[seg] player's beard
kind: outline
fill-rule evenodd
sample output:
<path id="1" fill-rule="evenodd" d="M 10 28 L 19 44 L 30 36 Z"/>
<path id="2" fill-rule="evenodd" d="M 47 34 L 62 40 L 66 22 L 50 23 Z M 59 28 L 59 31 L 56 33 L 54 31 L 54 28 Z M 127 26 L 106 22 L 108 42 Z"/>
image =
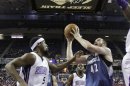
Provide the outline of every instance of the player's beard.
<path id="1" fill-rule="evenodd" d="M 49 57 L 49 53 L 48 50 L 46 51 L 44 51 L 44 55 L 47 57 Z"/>
<path id="2" fill-rule="evenodd" d="M 84 69 L 79 69 L 80 74 L 83 70 Z"/>

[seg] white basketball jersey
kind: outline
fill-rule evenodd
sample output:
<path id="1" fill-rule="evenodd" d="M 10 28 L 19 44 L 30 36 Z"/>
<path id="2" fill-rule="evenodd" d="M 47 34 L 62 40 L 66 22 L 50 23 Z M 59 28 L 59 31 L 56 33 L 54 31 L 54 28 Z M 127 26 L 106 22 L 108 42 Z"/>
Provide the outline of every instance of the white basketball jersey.
<path id="1" fill-rule="evenodd" d="M 20 76 L 21 76 L 23 80 L 25 80 L 28 85 L 29 86 L 47 86 L 49 73 L 49 66 L 47 61 L 45 57 L 44 56 L 42 61 L 41 57 L 36 54 L 37 53 L 32 52 L 30 52 L 36 56 L 36 59 L 34 65 L 26 67 L 22 67 L 20 71 Z M 17 81 L 17 86 L 19 86 L 19 84 Z"/>
<path id="2" fill-rule="evenodd" d="M 126 52 L 127 52 L 125 56 L 123 57 L 122 64 L 122 70 L 124 78 L 125 84 L 126 86 L 130 86 L 130 29 L 129 29 L 126 39 Z"/>
<path id="3" fill-rule="evenodd" d="M 126 39 L 126 52 L 129 52 L 130 54 L 130 29 L 129 29 Z"/>
<path id="4" fill-rule="evenodd" d="M 80 77 L 75 73 L 73 73 L 73 77 L 74 75 L 73 80 L 73 86 L 86 86 L 85 82 L 86 84 L 86 73 L 85 75 L 84 73 L 82 78 Z"/>

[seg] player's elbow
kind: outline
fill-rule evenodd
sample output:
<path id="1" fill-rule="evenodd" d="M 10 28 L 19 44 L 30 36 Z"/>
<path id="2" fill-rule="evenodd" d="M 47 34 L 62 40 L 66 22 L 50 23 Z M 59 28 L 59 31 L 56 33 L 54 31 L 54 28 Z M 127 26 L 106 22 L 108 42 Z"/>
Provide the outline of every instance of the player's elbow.
<path id="1" fill-rule="evenodd" d="M 89 45 L 88 47 L 87 45 L 87 50 L 91 52 L 95 52 L 95 51 L 91 45 Z"/>
<path id="2" fill-rule="evenodd" d="M 113 62 L 113 58 L 112 57 L 108 59 L 112 64 Z"/>
<path id="3" fill-rule="evenodd" d="M 12 69 L 14 66 L 12 62 L 10 62 L 6 64 L 5 67 L 6 71 L 8 71 L 12 70 Z"/>
<path id="4" fill-rule="evenodd" d="M 6 64 L 5 67 L 6 71 L 8 68 L 8 64 Z"/>
<path id="5" fill-rule="evenodd" d="M 5 66 L 6 71 L 8 71 L 11 67 L 11 63 L 7 63 Z"/>

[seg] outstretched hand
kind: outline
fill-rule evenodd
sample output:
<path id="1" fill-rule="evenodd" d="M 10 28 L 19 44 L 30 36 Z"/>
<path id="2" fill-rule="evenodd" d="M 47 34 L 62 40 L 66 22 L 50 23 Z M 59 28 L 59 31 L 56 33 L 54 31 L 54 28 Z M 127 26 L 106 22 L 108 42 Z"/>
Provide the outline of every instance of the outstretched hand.
<path id="1" fill-rule="evenodd" d="M 72 31 L 70 33 L 74 36 L 75 40 L 77 37 L 81 37 L 79 30 L 79 28 L 75 28 L 77 29 L 72 29 Z"/>
<path id="2" fill-rule="evenodd" d="M 76 58 L 81 58 L 79 57 L 85 53 L 81 50 L 80 50 L 78 51 L 74 54 L 75 59 Z"/>

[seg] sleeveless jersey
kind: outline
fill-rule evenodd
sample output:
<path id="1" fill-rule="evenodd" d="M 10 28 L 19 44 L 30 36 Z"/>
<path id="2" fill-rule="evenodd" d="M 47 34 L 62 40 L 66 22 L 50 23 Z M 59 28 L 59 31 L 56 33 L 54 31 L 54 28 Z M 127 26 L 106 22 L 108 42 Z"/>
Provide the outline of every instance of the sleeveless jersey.
<path id="1" fill-rule="evenodd" d="M 87 60 L 86 71 L 86 86 L 113 86 L 112 83 L 112 77 L 111 79 L 112 74 L 112 72 L 110 76 L 109 74 L 110 70 L 109 66 L 108 68 L 107 66 L 103 60 L 98 56 L 90 55 L 92 56 L 89 56 Z M 111 71 L 113 71 L 112 68 Z"/>
<path id="2" fill-rule="evenodd" d="M 73 73 L 73 77 L 74 75 L 73 80 L 73 85 L 71 86 L 85 86 L 86 80 L 86 75 L 84 73 L 82 78 L 80 77 L 75 73 Z"/>
<path id="3" fill-rule="evenodd" d="M 126 49 L 126 53 L 124 57 L 123 56 L 122 65 L 122 70 L 124 78 L 125 84 L 126 86 L 130 86 L 130 29 L 129 29 L 126 39 L 126 46 L 125 44 Z"/>
<path id="4" fill-rule="evenodd" d="M 21 67 L 20 73 L 20 77 L 21 76 L 24 81 L 25 79 L 25 81 L 28 85 L 29 86 L 47 86 L 49 73 L 49 66 L 47 61 L 45 57 L 41 57 L 43 58 L 43 61 L 40 56 L 39 57 L 36 53 L 32 52 L 30 53 L 33 54 L 37 57 L 36 58 L 34 65 L 31 66 Z M 17 81 L 17 86 L 19 86 L 19 84 Z"/>

